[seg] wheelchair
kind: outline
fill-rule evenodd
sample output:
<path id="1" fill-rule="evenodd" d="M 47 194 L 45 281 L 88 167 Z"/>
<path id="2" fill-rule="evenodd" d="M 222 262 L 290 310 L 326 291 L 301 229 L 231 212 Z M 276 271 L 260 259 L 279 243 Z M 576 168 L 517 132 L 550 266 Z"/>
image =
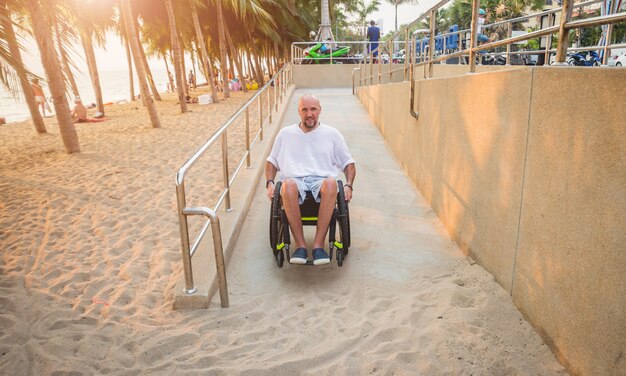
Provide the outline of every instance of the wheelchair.
<path id="1" fill-rule="evenodd" d="M 333 258 L 333 252 L 336 247 L 336 259 L 339 267 L 341 267 L 345 258 L 348 254 L 350 243 L 349 205 L 345 198 L 342 181 L 337 179 L 338 189 L 336 204 L 329 225 L 328 235 L 329 247 L 329 254 L 331 261 Z M 286 214 L 283 208 L 280 193 L 282 184 L 279 180 L 276 184 L 273 198 L 271 202 L 270 227 L 270 244 L 278 267 L 282 268 L 285 258 L 290 259 L 289 248 L 290 250 L 290 236 L 289 225 Z M 320 204 L 316 202 L 310 191 L 307 191 L 305 200 L 300 206 L 301 215 L 303 226 L 316 226 L 319 209 Z M 339 241 L 335 238 L 337 226 L 339 229 Z M 308 260 L 306 265 L 313 265 L 313 261 Z"/>

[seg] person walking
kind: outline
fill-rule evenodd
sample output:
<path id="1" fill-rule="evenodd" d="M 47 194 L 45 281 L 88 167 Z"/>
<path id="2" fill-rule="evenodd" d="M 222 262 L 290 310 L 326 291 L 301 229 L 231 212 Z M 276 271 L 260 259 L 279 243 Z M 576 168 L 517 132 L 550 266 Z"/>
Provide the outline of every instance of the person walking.
<path id="1" fill-rule="evenodd" d="M 372 20 L 367 30 L 367 38 L 369 42 L 368 48 L 368 52 L 373 54 L 374 58 L 377 58 L 378 54 L 378 43 L 380 39 L 380 29 L 376 26 L 374 21 Z"/>

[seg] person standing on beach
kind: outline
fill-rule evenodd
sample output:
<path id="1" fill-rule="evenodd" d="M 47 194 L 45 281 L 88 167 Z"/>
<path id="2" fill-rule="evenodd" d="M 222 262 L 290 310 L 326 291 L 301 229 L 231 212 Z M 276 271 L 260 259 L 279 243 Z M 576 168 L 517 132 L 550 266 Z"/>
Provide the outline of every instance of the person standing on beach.
<path id="1" fill-rule="evenodd" d="M 192 70 L 190 70 L 189 73 L 189 79 L 188 77 L 189 87 L 192 88 L 196 89 L 196 82 L 195 77 Z"/>
<path id="2" fill-rule="evenodd" d="M 356 173 L 355 162 L 350 153 L 343 136 L 337 129 L 317 121 L 322 109 L 318 98 L 311 94 L 305 94 L 299 99 L 298 111 L 302 122 L 284 128 L 278 133 L 267 161 L 265 170 L 267 197 L 273 199 L 275 187 L 274 180 L 279 170 L 283 179 L 280 195 L 294 239 L 296 248 L 290 259 L 291 264 L 306 264 L 308 257 L 299 204 L 303 203 L 307 191 L 311 191 L 316 202 L 320 203 L 317 224 L 312 253 L 314 265 L 328 264 L 330 259 L 324 248 L 324 242 L 335 205 L 338 187 L 336 178 L 340 170 L 344 172 L 347 183 L 343 185 L 346 201 L 352 200 L 353 183 Z"/>
<path id="3" fill-rule="evenodd" d="M 367 32 L 367 38 L 369 41 L 369 47 L 368 52 L 370 52 L 374 51 L 372 56 L 377 57 L 378 55 L 378 42 L 380 39 L 380 30 L 376 25 L 375 27 L 375 22 L 372 20 L 370 23 L 370 27 L 368 27 Z"/>
<path id="4" fill-rule="evenodd" d="M 35 100 L 39 107 L 44 117 L 46 116 L 45 111 L 45 96 L 42 88 L 39 84 L 39 80 L 35 77 L 31 82 L 31 86 L 32 92 L 35 98 Z"/>

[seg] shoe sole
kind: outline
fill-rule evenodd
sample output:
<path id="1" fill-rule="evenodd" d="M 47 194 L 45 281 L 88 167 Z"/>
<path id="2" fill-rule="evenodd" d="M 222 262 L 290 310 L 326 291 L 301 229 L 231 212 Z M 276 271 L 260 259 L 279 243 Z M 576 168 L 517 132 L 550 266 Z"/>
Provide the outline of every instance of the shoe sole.
<path id="1" fill-rule="evenodd" d="M 291 258 L 290 261 L 291 264 L 295 264 L 302 265 L 307 263 L 307 259 L 297 258 Z"/>
<path id="2" fill-rule="evenodd" d="M 323 265 L 331 263 L 329 258 L 322 258 L 324 259 L 318 259 L 313 261 L 314 265 Z"/>

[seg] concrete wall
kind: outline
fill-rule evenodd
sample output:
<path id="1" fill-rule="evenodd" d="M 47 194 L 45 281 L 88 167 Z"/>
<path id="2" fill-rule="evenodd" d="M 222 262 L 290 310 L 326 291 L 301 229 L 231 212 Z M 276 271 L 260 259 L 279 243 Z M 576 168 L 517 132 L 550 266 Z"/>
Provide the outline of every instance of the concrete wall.
<path id="1" fill-rule="evenodd" d="M 357 87 L 359 78 L 367 79 L 369 84 L 369 77 L 373 77 L 373 84 L 384 84 L 404 81 L 405 77 L 404 64 L 379 64 L 369 65 L 347 64 L 305 64 L 303 65 L 293 65 L 293 78 L 296 88 L 327 88 L 352 87 L 353 70 L 359 67 L 361 71 L 355 72 L 354 80 Z M 466 74 L 469 70 L 469 66 L 465 65 L 438 64 L 433 66 L 433 72 L 432 77 L 436 78 L 457 76 Z M 504 70 L 510 70 L 511 67 L 486 65 L 477 66 L 476 72 L 484 72 Z M 424 74 L 424 67 L 418 67 L 415 71 L 415 76 L 418 80 L 423 78 Z M 391 69 L 391 80 L 390 77 L 390 67 Z M 408 72 L 406 76 L 408 80 Z"/>
<path id="2" fill-rule="evenodd" d="M 463 251 L 475 258 L 511 295 L 516 304 L 573 375 L 623 375 L 626 368 L 626 127 L 626 69 L 536 67 L 418 81 L 416 87 L 415 110 L 419 112 L 419 121 L 409 114 L 410 85 L 406 83 L 370 86 L 357 89 L 359 97 L 408 174 L 432 206 Z"/>

